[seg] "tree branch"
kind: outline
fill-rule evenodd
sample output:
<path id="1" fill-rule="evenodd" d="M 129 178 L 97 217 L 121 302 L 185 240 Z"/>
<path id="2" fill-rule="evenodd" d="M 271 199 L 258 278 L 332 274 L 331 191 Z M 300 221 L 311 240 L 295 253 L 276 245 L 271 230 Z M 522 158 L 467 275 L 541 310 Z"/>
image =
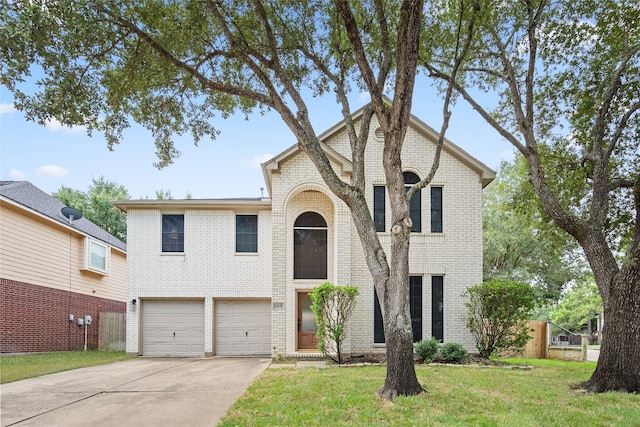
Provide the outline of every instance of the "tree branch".
<path id="1" fill-rule="evenodd" d="M 352 47 L 354 56 L 360 70 L 363 79 L 368 89 L 374 105 L 376 109 L 377 115 L 379 120 L 383 119 L 383 111 L 379 110 L 379 106 L 384 105 L 383 96 L 383 87 L 379 86 L 373 71 L 366 57 L 365 51 L 360 37 L 358 33 L 358 28 L 357 23 L 347 0 L 333 0 L 338 12 L 344 23 L 347 37 Z M 384 128 L 388 126 L 388 123 L 380 123 Z"/>
<path id="2" fill-rule="evenodd" d="M 617 125 L 613 135 L 612 136 L 606 151 L 605 154 L 605 159 L 608 161 L 610 158 L 629 120 L 635 112 L 640 111 L 640 100 L 631 106 L 623 116 L 620 121 Z"/>
<path id="3" fill-rule="evenodd" d="M 624 178 L 616 178 L 611 181 L 607 187 L 607 191 L 610 192 L 620 188 L 633 188 L 635 184 L 635 181 L 630 179 Z"/>
<path id="4" fill-rule="evenodd" d="M 435 153 L 431 168 L 428 174 L 407 192 L 407 199 L 410 200 L 416 192 L 423 188 L 431 182 L 438 168 L 443 144 L 444 144 L 445 134 L 449 124 L 451 113 L 449 110 L 449 106 L 458 72 L 467 55 L 470 48 L 474 33 L 475 19 L 478 15 L 479 11 L 479 5 L 474 1 L 474 12 L 467 26 L 466 37 L 460 53 L 460 43 L 464 12 L 464 2 L 462 2 L 458 19 L 454 64 L 449 78 L 443 106 L 443 121 L 439 135 Z"/>
<path id="5" fill-rule="evenodd" d="M 254 100 L 270 107 L 274 107 L 272 99 L 262 93 L 235 86 L 225 84 L 218 81 L 213 81 L 183 61 L 177 58 L 158 43 L 147 33 L 132 23 L 117 15 L 107 9 L 101 8 L 100 10 L 111 18 L 111 22 L 118 26 L 126 29 L 137 36 L 150 47 L 172 64 L 197 80 L 203 88 L 213 90 Z"/>

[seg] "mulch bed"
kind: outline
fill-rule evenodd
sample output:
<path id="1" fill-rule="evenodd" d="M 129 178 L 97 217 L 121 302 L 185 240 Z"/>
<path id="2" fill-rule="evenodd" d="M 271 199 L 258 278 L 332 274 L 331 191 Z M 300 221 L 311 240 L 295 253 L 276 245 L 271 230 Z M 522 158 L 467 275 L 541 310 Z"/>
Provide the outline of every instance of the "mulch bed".
<path id="1" fill-rule="evenodd" d="M 493 360 L 471 355 L 458 364 L 453 364 L 442 359 L 436 358 L 430 365 L 464 366 L 477 367 L 507 367 L 513 369 L 533 369 L 529 366 L 519 366 L 510 364 L 506 362 Z M 357 355 L 347 358 L 343 361 L 343 365 L 386 365 L 386 358 L 385 354 L 365 354 L 363 355 Z M 423 359 L 415 354 L 414 356 L 414 362 L 416 365 L 423 364 Z"/>

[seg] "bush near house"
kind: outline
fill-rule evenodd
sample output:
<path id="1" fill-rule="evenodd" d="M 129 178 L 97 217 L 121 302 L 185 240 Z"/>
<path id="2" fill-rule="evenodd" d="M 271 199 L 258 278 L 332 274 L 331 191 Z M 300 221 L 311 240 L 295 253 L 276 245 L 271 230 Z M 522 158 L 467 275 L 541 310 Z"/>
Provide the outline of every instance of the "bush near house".
<path id="1" fill-rule="evenodd" d="M 440 351 L 440 357 L 444 360 L 449 363 L 459 363 L 469 356 L 466 350 L 461 344 L 451 342 L 443 345 Z"/>
<path id="2" fill-rule="evenodd" d="M 415 345 L 415 349 L 416 353 L 422 358 L 424 363 L 429 363 L 433 361 L 436 354 L 438 353 L 439 349 L 440 339 L 432 338 L 428 340 L 423 340 L 419 342 Z"/>
<path id="3" fill-rule="evenodd" d="M 358 294 L 358 289 L 353 286 L 337 286 L 329 283 L 325 283 L 316 288 L 309 294 L 312 301 L 311 309 L 316 315 L 318 346 L 325 356 L 340 364 L 343 362 L 342 353 L 342 346 L 347 334 L 347 323 L 355 307 L 355 298 Z"/>
<path id="4" fill-rule="evenodd" d="M 466 305 L 469 310 L 467 322 L 467 326 L 475 339 L 477 348 L 481 357 L 489 357 L 507 350 L 516 350 L 525 346 L 529 339 L 529 329 L 526 325 L 529 316 L 535 305 L 536 300 L 533 289 L 527 284 L 508 281 L 489 281 L 469 288 L 464 294 L 470 299 Z"/>

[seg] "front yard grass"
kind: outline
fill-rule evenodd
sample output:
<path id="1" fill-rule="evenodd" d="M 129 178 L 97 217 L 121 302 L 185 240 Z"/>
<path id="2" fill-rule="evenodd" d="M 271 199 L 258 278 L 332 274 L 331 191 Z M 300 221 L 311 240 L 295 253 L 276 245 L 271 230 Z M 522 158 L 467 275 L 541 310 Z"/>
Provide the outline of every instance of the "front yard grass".
<path id="1" fill-rule="evenodd" d="M 84 352 L 77 351 L 73 352 L 57 352 L 39 353 L 20 355 L 9 355 L 0 357 L 0 384 L 6 383 L 53 373 L 91 366 L 99 365 L 132 358 L 131 356 L 127 356 L 125 352 L 108 352 L 91 350 Z"/>
<path id="2" fill-rule="evenodd" d="M 570 387 L 588 379 L 595 368 L 595 363 L 562 362 L 547 360 L 512 360 L 510 362 L 535 366 L 532 370 L 421 365 L 416 367 L 419 382 L 428 390 L 419 396 L 401 397 L 392 402 L 378 400 L 376 390 L 384 383 L 385 367 L 311 368 L 296 369 L 292 368 L 268 369 L 229 410 L 219 426 L 270 426 L 275 425 L 334 426 L 338 425 L 357 426 L 542 426 L 640 426 L 640 395 L 619 393 L 585 394 Z"/>

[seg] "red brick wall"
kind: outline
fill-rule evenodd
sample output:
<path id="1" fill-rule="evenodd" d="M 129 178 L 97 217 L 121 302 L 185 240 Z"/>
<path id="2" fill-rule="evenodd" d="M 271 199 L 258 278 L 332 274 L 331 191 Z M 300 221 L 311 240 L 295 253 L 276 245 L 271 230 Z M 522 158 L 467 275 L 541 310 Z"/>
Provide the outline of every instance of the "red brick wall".
<path id="1" fill-rule="evenodd" d="M 87 328 L 87 349 L 98 349 L 99 312 L 116 312 L 125 313 L 127 303 L 65 291 L 4 279 L 0 279 L 0 352 L 7 353 L 82 350 L 84 346 L 84 326 L 78 327 L 77 319 L 86 315 L 92 316 L 93 323 Z M 69 322 L 69 314 L 74 314 L 74 322 Z"/>

